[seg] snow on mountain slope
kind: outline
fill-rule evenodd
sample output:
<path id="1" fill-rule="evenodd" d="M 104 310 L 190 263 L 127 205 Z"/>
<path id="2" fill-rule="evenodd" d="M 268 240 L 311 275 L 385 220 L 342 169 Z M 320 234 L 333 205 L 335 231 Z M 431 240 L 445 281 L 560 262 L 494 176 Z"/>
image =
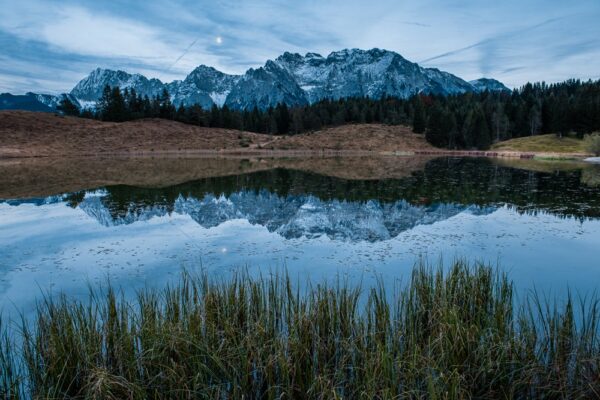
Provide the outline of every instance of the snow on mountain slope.
<path id="1" fill-rule="evenodd" d="M 207 109 L 214 104 L 220 107 L 224 105 L 227 97 L 236 83 L 240 80 L 240 76 L 225 74 L 211 67 L 201 65 L 196 68 L 182 81 L 175 81 L 167 85 L 167 88 L 172 97 L 173 103 L 177 105 L 182 103 L 188 105 L 196 103 Z"/>
<path id="2" fill-rule="evenodd" d="M 472 90 L 469 84 L 461 79 L 449 74 L 437 70 L 425 69 L 405 59 L 397 53 L 378 49 L 365 50 L 349 49 L 331 53 L 327 58 L 314 53 L 307 53 L 304 57 L 298 54 L 287 53 L 277 58 L 276 62 L 291 73 L 306 92 L 310 103 L 327 98 L 339 98 L 357 96 L 368 96 L 372 98 L 379 98 L 385 95 L 389 95 L 404 98 L 420 92 L 443 94 L 461 93 Z"/>
<path id="3" fill-rule="evenodd" d="M 160 93 L 165 86 L 159 79 L 149 79 L 140 74 L 131 74 L 120 70 L 116 71 L 108 69 L 97 68 L 81 81 L 71 90 L 70 94 L 76 98 L 86 101 L 96 101 L 101 97 L 104 87 L 108 85 L 112 87 L 118 86 L 122 89 L 135 89 L 138 94 L 152 96 Z"/>
<path id="4" fill-rule="evenodd" d="M 198 66 L 183 80 L 164 83 L 157 79 L 148 79 L 143 75 L 98 68 L 76 85 L 70 93 L 70 99 L 82 106 L 89 107 L 100 97 L 105 86 L 135 89 L 137 93 L 151 97 L 167 89 L 171 95 L 171 99 L 176 106 L 198 104 L 207 109 L 215 105 L 238 109 L 267 108 L 282 103 L 292 106 L 305 105 L 329 98 L 335 99 L 347 97 L 366 96 L 377 99 L 387 95 L 403 98 L 419 93 L 447 95 L 470 92 L 509 90 L 501 83 L 492 79 L 481 79 L 469 82 L 449 73 L 433 68 L 425 68 L 407 60 L 397 53 L 376 48 L 371 50 L 347 49 L 333 52 L 326 57 L 313 53 L 300 54 L 287 52 L 273 60 L 268 60 L 263 67 L 248 70 L 244 75 L 229 75 L 205 65 Z M 39 95 L 45 97 L 39 101 L 55 109 L 61 96 Z"/>
<path id="5" fill-rule="evenodd" d="M 82 105 L 73 95 L 64 93 L 59 95 L 40 94 L 30 93 L 32 92 L 26 94 L 28 95 L 35 96 L 38 101 L 52 109 L 57 109 L 63 99 L 67 99 L 71 101 L 75 105 L 79 108 L 82 108 Z"/>
<path id="6" fill-rule="evenodd" d="M 227 97 L 225 103 L 228 107 L 236 109 L 252 109 L 256 107 L 260 109 L 264 109 L 282 103 L 292 106 L 304 105 L 308 103 L 305 93 L 298 84 L 290 73 L 275 62 L 268 60 L 264 67 L 256 69 L 250 69 L 237 83 L 233 88 Z"/>

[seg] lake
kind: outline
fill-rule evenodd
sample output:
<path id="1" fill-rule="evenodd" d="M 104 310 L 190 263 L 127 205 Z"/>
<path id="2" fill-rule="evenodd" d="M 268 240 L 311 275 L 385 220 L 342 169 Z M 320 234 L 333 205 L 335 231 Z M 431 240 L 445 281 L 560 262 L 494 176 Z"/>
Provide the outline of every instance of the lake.
<path id="1" fill-rule="evenodd" d="M 421 259 L 435 265 L 462 258 L 490 263 L 507 271 L 520 291 L 536 289 L 550 295 L 563 295 L 567 289 L 584 294 L 592 292 L 600 281 L 600 166 L 576 163 L 466 158 L 371 157 L 367 158 L 296 158 L 285 159 L 197 158 L 51 159 L 5 160 L 0 165 L 0 309 L 30 310 L 41 292 L 86 296 L 89 284 L 113 282 L 129 293 L 145 285 L 160 286 L 178 277 L 183 269 L 224 276 L 242 267 L 254 273 L 268 273 L 285 267 L 291 276 L 316 280 L 341 277 L 368 285 L 378 279 L 388 284 L 408 280 L 413 265 Z"/>

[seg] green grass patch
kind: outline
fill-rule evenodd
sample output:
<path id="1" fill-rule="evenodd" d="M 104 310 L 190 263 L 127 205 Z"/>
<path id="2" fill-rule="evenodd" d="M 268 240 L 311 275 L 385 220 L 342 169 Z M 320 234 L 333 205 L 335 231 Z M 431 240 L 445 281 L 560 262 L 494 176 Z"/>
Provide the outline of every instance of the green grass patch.
<path id="1" fill-rule="evenodd" d="M 366 290 L 344 283 L 310 285 L 304 290 L 284 275 L 260 280 L 241 274 L 223 282 L 185 275 L 177 285 L 160 290 L 146 289 L 132 302 L 125 302 L 114 289 L 92 294 L 89 301 L 80 302 L 61 297 L 42 301 L 32 324 L 4 325 L 4 338 L 0 343 L 0 398 L 143 399 L 200 398 L 223 399 L 271 399 L 314 398 L 383 399 L 542 398 L 555 399 L 596 398 L 600 392 L 599 308 L 597 300 L 558 303 L 542 301 L 534 296 L 516 306 L 513 286 L 505 275 L 490 267 L 457 262 L 449 271 L 416 266 L 409 283 L 389 294 L 382 285 Z"/>
<path id="2" fill-rule="evenodd" d="M 524 137 L 509 140 L 497 143 L 492 146 L 493 150 L 528 152 L 563 153 L 586 153 L 583 140 L 572 136 L 567 136 L 560 138 L 554 134 L 541 135 Z"/>

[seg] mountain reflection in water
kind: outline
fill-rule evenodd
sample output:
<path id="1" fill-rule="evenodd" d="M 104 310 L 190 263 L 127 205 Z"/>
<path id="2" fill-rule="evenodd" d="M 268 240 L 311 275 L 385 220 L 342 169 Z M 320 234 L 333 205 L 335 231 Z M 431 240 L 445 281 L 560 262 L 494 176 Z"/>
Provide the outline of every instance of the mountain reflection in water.
<path id="1" fill-rule="evenodd" d="M 374 160 L 224 160 L 147 161 L 126 160 L 124 164 L 109 164 L 109 169 L 117 174 L 100 173 L 93 179 L 94 170 L 62 169 L 55 165 L 43 172 L 43 160 L 36 166 L 10 169 L 24 178 L 24 185 L 1 186 L 0 193 L 39 193 L 43 196 L 0 201 L 0 304 L 31 308 L 38 296 L 32 285 L 80 296 L 86 293 L 86 282 L 102 283 L 107 277 L 125 288 L 135 289 L 147 284 L 163 285 L 182 270 L 202 268 L 221 275 L 244 265 L 255 270 L 285 266 L 291 273 L 317 281 L 341 274 L 350 279 L 384 277 L 388 283 L 404 279 L 420 257 L 449 264 L 456 257 L 499 264 L 508 270 L 519 288 L 592 290 L 600 278 L 596 252 L 600 245 L 600 190 L 597 166 L 465 158 L 447 158 L 420 160 L 389 157 L 382 161 Z M 0 173 L 0 183 L 15 176 Z M 132 168 L 119 175 L 119 165 Z M 141 177 L 137 172 L 150 167 Z"/>
<path id="2" fill-rule="evenodd" d="M 79 207 L 106 226 L 131 223 L 173 213 L 187 214 L 204 227 L 211 227 L 232 219 L 246 219 L 253 224 L 260 224 L 287 237 L 326 235 L 333 238 L 380 240 L 395 236 L 402 231 L 417 225 L 433 223 L 465 211 L 475 214 L 485 214 L 505 205 L 520 212 L 532 213 L 545 212 L 556 216 L 583 219 L 600 217 L 600 186 L 594 184 L 600 174 L 600 169 L 593 167 L 563 171 L 532 171 L 501 165 L 489 159 L 463 158 L 439 158 L 427 162 L 423 169 L 413 172 L 410 176 L 398 179 L 352 180 L 281 168 L 244 174 L 201 179 L 190 182 L 159 188 L 143 188 L 126 185 L 115 185 L 40 199 L 14 200 L 9 203 L 67 201 L 71 207 Z"/>

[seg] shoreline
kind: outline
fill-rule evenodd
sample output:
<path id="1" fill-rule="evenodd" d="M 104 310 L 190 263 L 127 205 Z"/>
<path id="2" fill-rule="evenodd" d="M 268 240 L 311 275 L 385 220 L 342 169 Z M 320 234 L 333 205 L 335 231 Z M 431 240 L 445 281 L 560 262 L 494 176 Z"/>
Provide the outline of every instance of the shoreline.
<path id="1" fill-rule="evenodd" d="M 325 149 L 321 150 L 293 149 L 280 150 L 262 149 L 225 149 L 221 150 L 207 149 L 172 150 L 144 151 L 114 151 L 69 153 L 43 154 L 20 154 L 0 153 L 0 160 L 33 159 L 46 158 L 50 159 L 57 158 L 92 158 L 173 156 L 178 157 L 192 156 L 197 157 L 250 157 L 278 158 L 297 157 L 363 157 L 367 156 L 398 157 L 424 156 L 451 157 L 475 157 L 498 158 L 534 159 L 545 160 L 584 160 L 591 155 L 584 153 L 560 153 L 505 151 L 453 150 L 338 150 Z"/>

